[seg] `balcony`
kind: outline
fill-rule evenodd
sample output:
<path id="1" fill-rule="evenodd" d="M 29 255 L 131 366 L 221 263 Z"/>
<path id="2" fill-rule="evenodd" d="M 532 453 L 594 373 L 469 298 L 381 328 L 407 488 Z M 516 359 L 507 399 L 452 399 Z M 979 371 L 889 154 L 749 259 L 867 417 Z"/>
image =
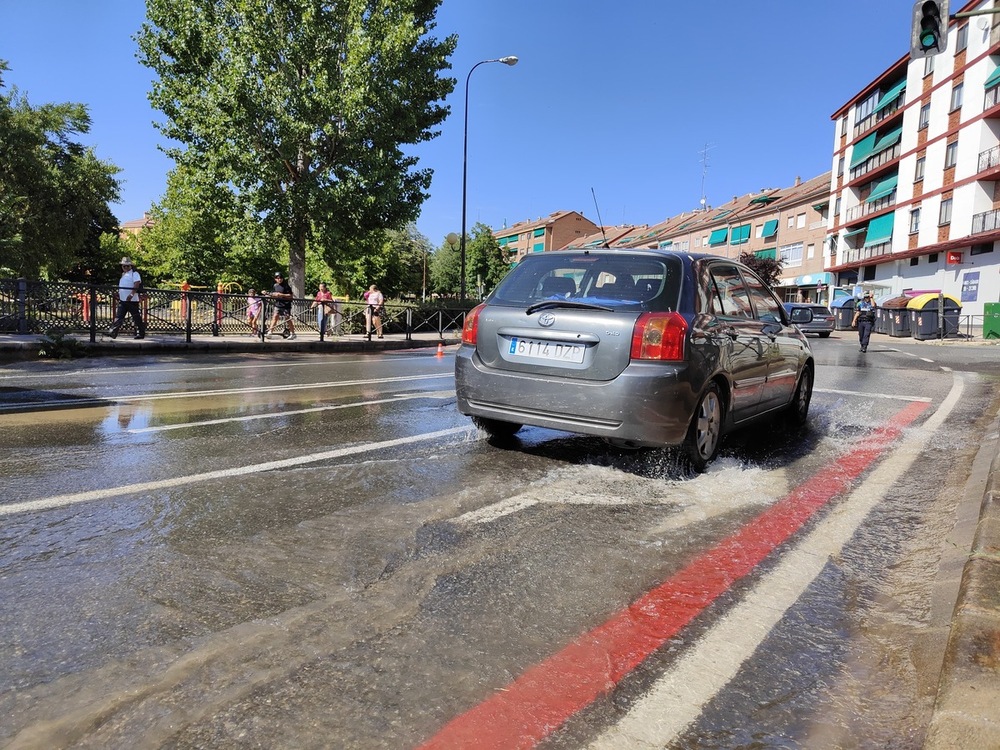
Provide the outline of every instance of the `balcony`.
<path id="1" fill-rule="evenodd" d="M 867 247 L 855 248 L 848 248 L 843 254 L 841 262 L 843 264 L 857 263 L 881 257 L 887 256 L 892 254 L 891 247 L 891 240 L 879 244 Z"/>
<path id="2" fill-rule="evenodd" d="M 895 205 L 896 201 L 896 193 L 895 189 L 892 193 L 885 197 L 877 200 L 871 203 L 864 202 L 854 207 L 848 209 L 846 213 L 846 221 L 851 222 Z"/>
<path id="3" fill-rule="evenodd" d="M 884 150 L 872 156 L 857 167 L 850 170 L 850 181 L 852 182 L 864 175 L 868 174 L 899 157 L 901 150 L 901 146 L 898 141 L 890 148 Z"/>
<path id="4" fill-rule="evenodd" d="M 854 136 L 855 138 L 877 126 L 885 120 L 895 115 L 905 104 L 905 93 L 899 96 L 893 103 L 870 115 L 857 123 L 854 128 Z"/>
<path id="5" fill-rule="evenodd" d="M 973 215 L 972 219 L 971 234 L 977 234 L 993 231 L 1000 228 L 1000 208 L 982 213 Z"/>
<path id="6" fill-rule="evenodd" d="M 978 159 L 978 167 L 977 172 L 980 173 L 1000 167 L 1000 146 L 996 146 L 980 153 Z"/>

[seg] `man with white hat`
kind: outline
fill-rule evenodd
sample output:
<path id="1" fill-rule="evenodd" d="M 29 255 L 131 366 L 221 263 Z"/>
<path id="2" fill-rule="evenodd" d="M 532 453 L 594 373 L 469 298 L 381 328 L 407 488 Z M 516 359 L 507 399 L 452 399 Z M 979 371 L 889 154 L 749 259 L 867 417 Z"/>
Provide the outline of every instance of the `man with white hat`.
<path id="1" fill-rule="evenodd" d="M 121 259 L 122 274 L 118 287 L 119 304 L 115 318 L 106 334 L 112 338 L 116 338 L 127 314 L 131 315 L 135 325 L 136 331 L 135 339 L 143 339 L 145 335 L 145 323 L 142 318 L 139 302 L 141 283 L 140 274 L 135 270 L 131 260 L 127 256 Z"/>

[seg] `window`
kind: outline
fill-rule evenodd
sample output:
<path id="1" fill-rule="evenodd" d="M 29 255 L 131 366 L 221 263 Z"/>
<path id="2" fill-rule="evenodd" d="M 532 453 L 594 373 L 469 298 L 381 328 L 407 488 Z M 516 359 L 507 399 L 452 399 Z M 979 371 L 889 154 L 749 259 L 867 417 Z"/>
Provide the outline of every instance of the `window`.
<path id="1" fill-rule="evenodd" d="M 919 262 L 919 258 L 918 257 L 914 257 L 910 259 L 910 265 L 911 267 L 918 266 Z"/>
<path id="2" fill-rule="evenodd" d="M 928 262 L 931 263 L 937 263 L 939 254 L 937 253 L 932 253 L 928 255 Z"/>
<path id="3" fill-rule="evenodd" d="M 796 218 L 796 228 L 801 229 L 805 227 L 806 223 L 806 213 L 799 213 Z"/>
<path id="4" fill-rule="evenodd" d="M 964 84 L 958 83 L 953 86 L 951 95 L 950 112 L 952 112 L 961 108 L 963 101 Z"/>
<path id="5" fill-rule="evenodd" d="M 746 280 L 746 285 L 756 310 L 756 316 L 760 321 L 775 323 L 780 323 L 782 319 L 779 304 L 760 280 L 753 276 L 747 275 Z"/>
<path id="6" fill-rule="evenodd" d="M 763 237 L 763 224 L 757 224 L 755 228 L 755 238 L 759 239 Z"/>
<path id="7" fill-rule="evenodd" d="M 910 225 L 909 232 L 912 234 L 919 232 L 920 216 L 921 208 L 917 208 L 910 211 Z"/>
<path id="8" fill-rule="evenodd" d="M 946 148 L 945 161 L 945 170 L 954 167 L 957 161 L 957 151 L 958 145 L 957 140 L 948 144 Z"/>
<path id="9" fill-rule="evenodd" d="M 923 76 L 925 77 L 932 74 L 934 70 L 934 56 L 928 56 L 924 58 L 924 69 Z"/>
<path id="10" fill-rule="evenodd" d="M 968 34 L 969 30 L 968 23 L 958 29 L 956 37 L 956 55 L 966 49 L 968 45 Z"/>
<path id="11" fill-rule="evenodd" d="M 786 267 L 796 267 L 802 265 L 803 255 L 803 243 L 800 242 L 779 247 L 778 252 L 779 258 Z"/>
<path id="12" fill-rule="evenodd" d="M 793 215 L 789 215 L 787 218 L 787 228 L 789 229 L 793 229 L 794 227 L 794 222 L 795 220 Z"/>
<path id="13" fill-rule="evenodd" d="M 855 122 L 859 123 L 864 120 L 872 114 L 879 98 L 881 94 L 876 90 L 866 99 L 857 105 L 855 116 Z"/>
<path id="14" fill-rule="evenodd" d="M 942 199 L 939 214 L 939 225 L 946 225 L 951 223 L 952 209 L 953 198 Z"/>
<path id="15" fill-rule="evenodd" d="M 845 136 L 847 132 L 848 123 L 848 119 L 845 115 L 845 117 L 841 118 L 841 124 L 840 135 Z"/>
<path id="16" fill-rule="evenodd" d="M 814 258 L 815 254 L 815 244 L 809 244 L 806 248 L 806 259 L 810 260 Z"/>
<path id="17" fill-rule="evenodd" d="M 921 106 L 919 116 L 918 130 L 921 129 L 927 128 L 929 124 L 930 106 L 930 102 Z"/>
<path id="18" fill-rule="evenodd" d="M 835 201 L 835 205 L 834 214 L 835 216 L 839 217 L 841 212 L 841 200 L 842 200 L 840 196 L 838 196 Z"/>
<path id="19" fill-rule="evenodd" d="M 970 250 L 970 255 L 973 256 L 982 254 L 991 253 L 994 251 L 994 247 L 992 243 L 984 243 L 972 246 Z"/>
<path id="20" fill-rule="evenodd" d="M 922 181 L 924 179 L 925 167 L 925 157 L 919 157 L 916 161 L 914 182 Z"/>
<path id="21" fill-rule="evenodd" d="M 716 265 L 711 268 L 712 283 L 710 290 L 710 311 L 715 314 L 732 317 L 753 318 L 752 308 L 747 290 L 739 271 L 733 266 L 729 265 Z"/>
<path id="22" fill-rule="evenodd" d="M 843 176 L 844 172 L 845 164 L 845 157 L 841 156 L 838 163 L 838 170 L 837 175 L 838 177 Z"/>

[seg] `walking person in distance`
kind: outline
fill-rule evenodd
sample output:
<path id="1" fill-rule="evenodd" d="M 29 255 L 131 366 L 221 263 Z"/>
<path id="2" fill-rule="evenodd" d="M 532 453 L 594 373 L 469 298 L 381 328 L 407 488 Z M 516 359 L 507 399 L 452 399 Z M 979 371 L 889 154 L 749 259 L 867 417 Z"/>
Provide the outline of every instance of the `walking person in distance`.
<path id="1" fill-rule="evenodd" d="M 276 329 L 279 318 L 283 318 L 288 339 L 295 339 L 294 322 L 292 314 L 292 306 L 293 294 L 291 288 L 284 279 L 280 272 L 275 272 L 273 290 L 268 296 L 275 300 L 275 308 L 267 334 L 267 338 L 273 338 L 278 335 Z"/>
<path id="2" fill-rule="evenodd" d="M 126 315 L 131 315 L 136 329 L 135 339 L 143 339 L 145 335 L 145 323 L 142 318 L 140 307 L 140 294 L 142 286 L 141 276 L 134 268 L 131 260 L 124 256 L 121 260 L 122 275 L 118 285 L 118 298 L 119 302 L 116 315 L 107 332 L 112 339 L 116 338 L 120 329 L 124 322 Z"/>
<path id="3" fill-rule="evenodd" d="M 860 352 L 866 352 L 868 347 L 870 338 L 875 321 L 876 307 L 870 292 L 865 292 L 861 300 L 857 303 L 853 320 L 852 325 L 857 327 L 858 331 L 860 348 Z"/>
<path id="4" fill-rule="evenodd" d="M 364 295 L 367 302 L 366 315 L 366 327 L 368 340 L 371 340 L 372 326 L 374 325 L 377 331 L 377 338 L 383 338 L 382 323 L 382 318 L 384 314 L 384 304 L 385 300 L 384 296 L 374 283 Z"/>

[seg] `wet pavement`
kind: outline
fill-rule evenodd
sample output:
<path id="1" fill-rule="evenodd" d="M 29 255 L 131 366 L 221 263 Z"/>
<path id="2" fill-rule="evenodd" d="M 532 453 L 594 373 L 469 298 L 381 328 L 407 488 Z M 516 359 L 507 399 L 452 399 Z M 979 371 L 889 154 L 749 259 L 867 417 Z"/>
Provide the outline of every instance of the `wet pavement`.
<path id="1" fill-rule="evenodd" d="M 938 574 L 961 579 L 960 597 L 952 613 L 943 613 L 951 628 L 926 747 L 939 748 L 972 747 L 1000 747 L 995 706 L 1000 698 L 1000 595 L 1000 487 L 996 484 L 999 466 L 997 434 L 1000 425 L 994 420 L 975 458 L 967 487 L 987 487 L 984 496 L 963 498 L 960 527 L 950 539 L 966 539 L 965 550 L 959 549 Z M 158 600 L 164 608 L 184 603 L 183 609 L 201 614 L 202 621 L 176 621 L 177 637 L 198 637 L 200 627 L 204 634 L 220 624 L 211 620 L 227 611 L 235 624 L 241 619 L 241 607 L 271 606 L 275 617 L 260 617 L 254 633 L 247 624 L 229 634 L 240 636 L 240 648 L 227 656 L 228 644 L 207 639 L 201 647 L 208 657 L 239 671 L 241 659 L 249 681 L 266 681 L 269 669 L 278 669 L 271 645 L 323 629 L 332 617 L 341 624 L 348 621 L 340 610 L 353 606 L 348 596 L 328 598 L 321 606 L 308 606 L 310 585 L 329 593 L 329 586 L 319 581 L 323 571 L 344 565 L 335 549 L 326 560 L 298 560 L 300 590 L 288 589 L 285 598 L 268 599 L 275 589 L 265 580 L 258 583 L 262 601 L 198 601 L 194 593 L 175 581 L 167 590 L 158 592 Z M 251 691 L 243 702 L 197 732 L 178 739 L 177 746 L 210 747 L 225 735 L 227 723 L 248 715 L 265 717 L 292 704 L 314 718 L 323 716 L 324 705 L 310 705 L 321 686 L 329 679 L 351 679 L 346 688 L 361 695 L 369 688 L 361 674 L 351 676 L 350 669 L 317 670 L 308 653 L 301 654 L 301 666 L 283 692 L 256 695 Z M 240 342 L 195 340 L 193 350 L 184 342 L 151 339 L 139 342 L 118 341 L 101 344 L 100 354 L 144 353 L 158 346 L 157 353 L 203 352 L 247 345 L 259 347 L 251 351 L 316 351 L 315 347 L 360 347 L 342 350 L 367 352 L 414 346 L 437 347 L 437 338 L 425 339 L 423 344 L 394 340 L 329 342 L 309 341 Z M 420 603 L 366 613 L 382 622 L 385 633 L 403 625 L 409 615 L 420 614 L 416 622 L 432 622 L 438 613 L 434 605 L 463 600 L 492 585 L 505 583 L 494 579 L 489 560 L 483 560 L 473 575 L 459 575 L 439 580 Z M 341 639 L 343 664 L 371 662 L 387 674 L 397 674 L 402 694 L 421 690 L 420 677 L 407 663 L 394 663 L 377 639 L 366 641 L 348 628 L 328 637 Z M 421 580 L 395 580 L 378 566 L 394 554 L 373 552 L 371 570 L 357 570 L 349 586 L 383 588 L 384 601 L 404 602 L 414 589 L 425 590 Z M 178 544 L 196 530 L 195 540 L 225 534 L 226 524 L 212 517 L 221 513 L 210 494 L 197 494 L 187 502 L 192 509 L 201 508 L 198 518 L 171 518 Z M 471 653 L 537 648 L 539 658 L 544 655 L 545 638 L 538 634 L 537 643 L 525 633 L 509 633 L 509 644 L 485 642 L 469 621 L 461 636 L 469 645 Z M 336 517 L 323 524 L 302 523 L 275 546 L 275 553 L 293 559 L 303 536 L 317 541 L 345 533 Z M 523 585 L 529 589 L 558 590 L 559 580 L 552 581 L 552 570 L 560 570 L 557 556 L 543 563 L 533 560 L 525 569 L 534 572 Z M 338 729 L 346 736 L 387 731 L 384 723 L 405 720 L 406 716 L 369 717 L 380 726 L 338 728 L 335 721 L 326 715 L 324 730 L 336 737 Z M 143 429 L 143 411 L 122 409 L 113 418 L 118 421 L 105 426 L 109 435 L 120 429 Z M 707 724 L 691 729 L 702 747 L 732 745 L 722 731 Z M 422 531 L 433 540 L 427 550 L 446 549 L 453 545 L 447 528 L 427 527 Z M 227 575 L 239 580 L 241 568 L 238 546 L 222 544 L 218 553 L 220 559 L 232 553 Z M 279 538 L 281 531 L 267 532 L 273 518 L 239 518 L 239 522 L 253 532 Z M 424 648 L 434 649 L 425 639 L 434 632 L 409 625 L 401 635 Z M 537 476 L 529 445 L 524 454 L 523 476 L 516 479 L 527 487 Z M 362 524 L 348 537 L 355 548 L 378 544 Z M 577 543 L 612 546 L 612 525 Z M 144 652 L 142 659 L 170 659 L 173 655 L 168 650 Z M 499 617 L 513 602 L 497 599 L 489 602 Z M 155 725 L 155 716 L 135 717 L 154 720 L 148 738 L 160 731 L 170 737 L 169 727 Z M 212 580 L 204 587 L 225 594 L 226 580 Z M 393 523 L 405 529 L 407 513 L 396 507 Z M 200 571 L 192 570 L 177 580 L 198 584 Z M 276 514 L 295 514 L 295 506 L 270 509 Z M 867 356 L 877 353 L 878 347 L 897 343 L 884 340 L 875 343 Z M 296 612 L 296 622 L 278 615 L 286 608 Z M 514 538 L 519 533 L 513 522 L 502 532 Z M 58 439 L 58 425 L 53 425 L 46 439 Z M 475 664 L 462 671 L 468 679 L 474 679 Z M 245 581 L 244 596 L 255 589 L 252 581 Z M 336 653 L 338 644 L 327 641 L 323 647 Z M 800 666 L 804 675 L 810 667 L 822 670 L 822 664 Z M 837 623 L 830 623 L 826 629 L 836 637 Z M 438 707 L 445 718 L 452 711 L 447 705 Z M 112 680 L 112 675 L 91 674 L 92 678 Z M 160 565 L 175 565 L 177 560 L 162 559 Z M 401 549 L 397 554 L 406 557 L 417 553 Z M 302 727 L 299 739 L 308 736 L 309 727 Z M 776 686 L 776 700 L 781 700 L 781 686 Z M 574 490 L 569 484 L 564 489 L 568 497 Z M 378 607 L 377 600 L 371 599 L 366 606 Z M 169 628 L 169 620 L 165 617 L 160 627 Z M 194 453 L 193 463 L 205 459 Z M 174 674 L 180 685 L 185 675 Z M 53 554 L 46 550 L 37 550 L 38 555 Z M 123 578 L 138 573 L 125 570 Z M 0 336 L 0 350 L 5 346 L 4 337 Z M 351 653 L 359 649 L 368 649 L 368 653 Z M 66 581 L 68 593 L 74 582 Z"/>

